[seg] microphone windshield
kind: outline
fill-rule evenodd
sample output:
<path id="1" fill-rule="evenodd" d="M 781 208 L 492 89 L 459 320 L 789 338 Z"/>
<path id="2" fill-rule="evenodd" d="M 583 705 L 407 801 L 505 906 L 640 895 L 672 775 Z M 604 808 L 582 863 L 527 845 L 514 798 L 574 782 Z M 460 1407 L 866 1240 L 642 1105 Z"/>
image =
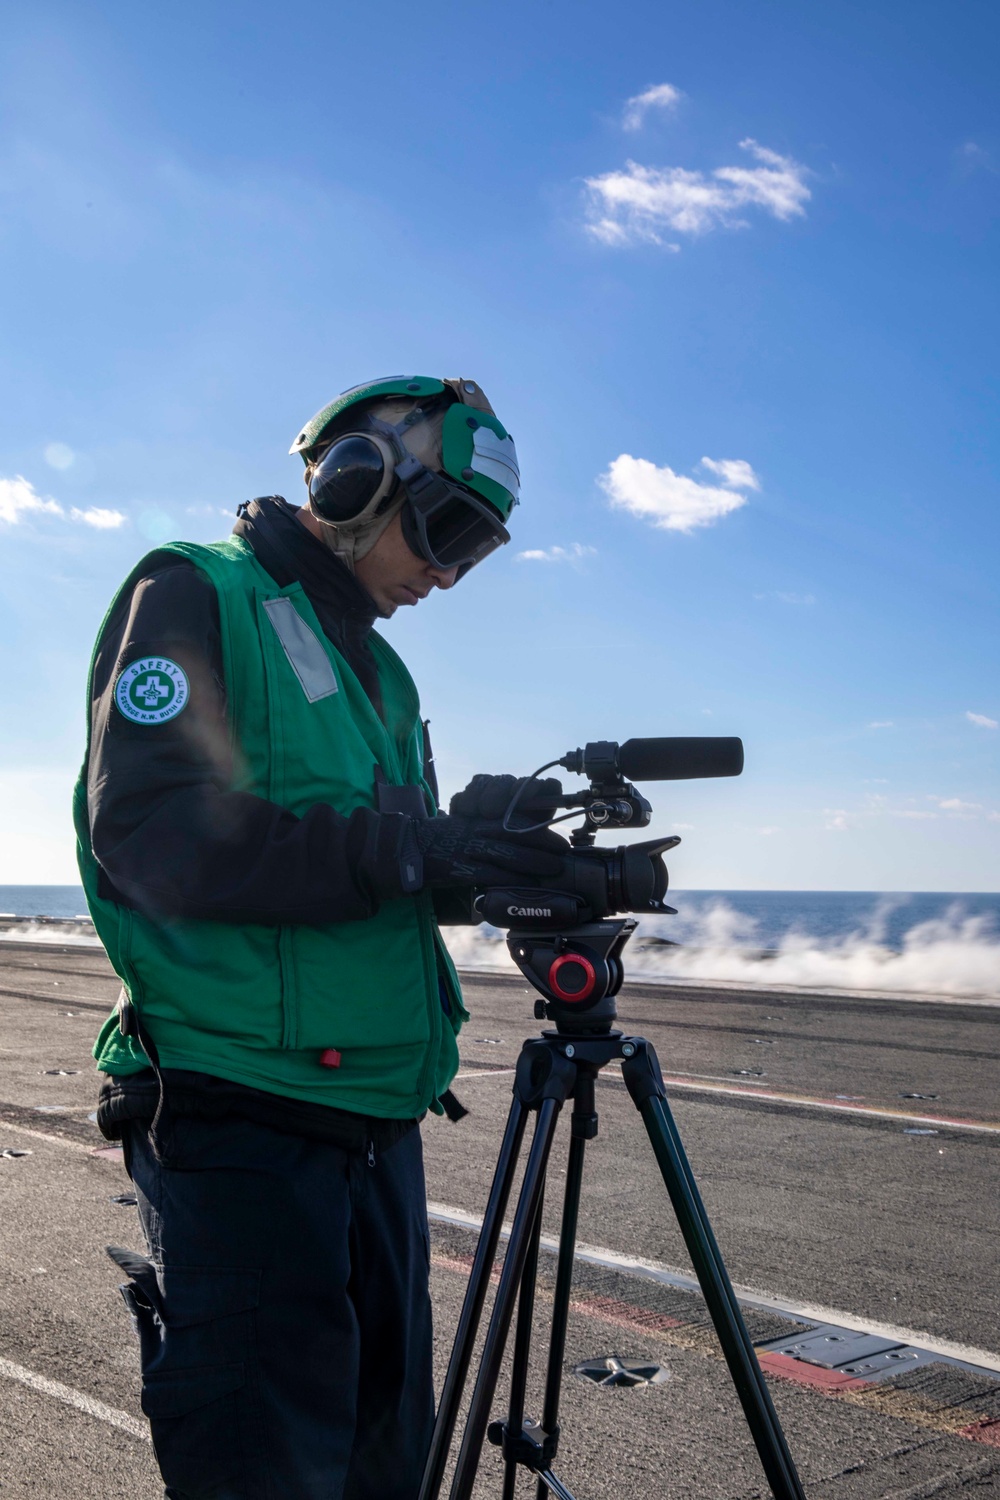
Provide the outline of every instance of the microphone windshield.
<path id="1" fill-rule="evenodd" d="M 742 740 L 736 737 L 662 737 L 658 738 L 633 738 L 619 746 L 618 763 L 622 775 L 629 781 L 690 779 L 737 776 L 743 771 L 744 757 Z"/>

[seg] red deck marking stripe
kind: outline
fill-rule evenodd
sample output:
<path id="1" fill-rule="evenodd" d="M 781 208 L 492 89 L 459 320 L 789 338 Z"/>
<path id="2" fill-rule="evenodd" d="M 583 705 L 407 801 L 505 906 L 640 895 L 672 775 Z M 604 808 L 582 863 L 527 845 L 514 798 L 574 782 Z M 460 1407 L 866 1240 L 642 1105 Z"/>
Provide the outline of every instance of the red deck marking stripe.
<path id="1" fill-rule="evenodd" d="M 683 1320 L 637 1307 L 615 1298 L 599 1295 L 589 1295 L 571 1299 L 570 1306 L 573 1310 L 619 1326 L 641 1332 L 652 1332 L 672 1330 L 686 1326 Z"/>
<path id="2" fill-rule="evenodd" d="M 1000 1419 L 994 1419 L 984 1418 L 959 1430 L 958 1435 L 973 1441 L 1000 1448 Z"/>
<path id="3" fill-rule="evenodd" d="M 873 1381 L 805 1362 L 777 1352 L 761 1351 L 757 1356 L 760 1367 L 765 1374 L 793 1382 L 833 1397 L 852 1390 L 873 1389 Z M 690 1323 L 629 1304 L 622 1300 L 600 1295 L 573 1297 L 569 1306 L 573 1312 L 640 1333 L 652 1333 L 704 1326 Z M 955 1435 L 986 1445 L 1000 1448 L 1000 1419 L 982 1418 L 958 1430 Z M 467 1276 L 474 1257 L 460 1254 L 432 1254 L 431 1261 L 434 1266 Z M 499 1279 L 499 1265 L 492 1268 L 490 1280 L 496 1283 Z M 906 1420 L 906 1412 L 897 1413 Z"/>
<path id="4" fill-rule="evenodd" d="M 433 1252 L 431 1256 L 431 1265 L 468 1277 L 471 1271 L 474 1261 L 473 1255 L 455 1254 L 444 1255 Z M 500 1266 L 494 1262 L 490 1272 L 490 1281 L 498 1284 L 500 1277 Z"/>
<path id="5" fill-rule="evenodd" d="M 837 1394 L 844 1390 L 865 1388 L 870 1382 L 837 1371 L 806 1363 L 776 1352 L 763 1352 L 758 1355 L 759 1365 L 766 1373 Z"/>

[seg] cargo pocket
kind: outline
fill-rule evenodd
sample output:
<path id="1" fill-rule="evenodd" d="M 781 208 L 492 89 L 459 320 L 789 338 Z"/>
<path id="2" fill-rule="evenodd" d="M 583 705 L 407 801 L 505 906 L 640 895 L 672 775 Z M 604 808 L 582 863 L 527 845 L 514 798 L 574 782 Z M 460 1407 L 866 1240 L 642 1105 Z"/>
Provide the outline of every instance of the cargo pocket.
<path id="1" fill-rule="evenodd" d="M 143 1370 L 156 1359 L 160 1352 L 165 1328 L 160 1290 L 156 1278 L 156 1271 L 151 1261 L 135 1252 L 121 1247 L 107 1246 L 107 1254 L 131 1279 L 119 1288 L 129 1314 L 133 1329 L 140 1343 L 140 1359 Z"/>
<path id="2" fill-rule="evenodd" d="M 144 1377 L 141 1406 L 149 1420 L 154 1449 L 167 1493 L 187 1500 L 263 1499 L 270 1494 L 259 1450 L 263 1435 L 246 1405 L 247 1372 L 243 1363 L 163 1371 Z"/>
<path id="3" fill-rule="evenodd" d="M 156 1455 L 166 1487 L 189 1500 L 236 1495 L 262 1499 L 272 1493 L 268 1484 L 263 1415 L 257 1369 L 254 1313 L 259 1301 L 260 1271 L 211 1267 L 157 1267 L 143 1257 L 116 1250 L 112 1257 L 131 1277 L 121 1290 L 139 1335 L 142 1365 L 142 1408 L 149 1420 Z"/>

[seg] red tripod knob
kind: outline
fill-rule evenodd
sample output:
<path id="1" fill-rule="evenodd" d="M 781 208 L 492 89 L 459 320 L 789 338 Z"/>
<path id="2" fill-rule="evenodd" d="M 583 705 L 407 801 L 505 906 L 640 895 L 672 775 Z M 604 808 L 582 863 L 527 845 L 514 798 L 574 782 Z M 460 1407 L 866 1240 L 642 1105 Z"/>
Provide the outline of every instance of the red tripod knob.
<path id="1" fill-rule="evenodd" d="M 548 973 L 548 982 L 555 995 L 564 1002 L 571 1003 L 584 1001 L 590 997 L 596 985 L 597 977 L 593 965 L 588 958 L 581 954 L 570 952 L 556 957 L 550 966 Z M 563 987 L 566 983 L 577 986 L 573 988 Z M 560 982 L 561 971 L 565 982 Z"/>

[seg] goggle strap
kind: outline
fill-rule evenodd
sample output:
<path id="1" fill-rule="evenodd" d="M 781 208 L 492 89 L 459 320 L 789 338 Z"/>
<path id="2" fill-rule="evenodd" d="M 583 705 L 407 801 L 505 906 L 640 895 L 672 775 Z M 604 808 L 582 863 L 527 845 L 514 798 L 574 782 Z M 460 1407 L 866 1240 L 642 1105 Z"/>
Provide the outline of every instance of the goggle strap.
<path id="1" fill-rule="evenodd" d="M 396 477 L 403 486 L 411 500 L 420 500 L 425 505 L 450 496 L 453 492 L 452 487 L 436 473 L 430 470 L 413 455 L 408 456 L 397 463 L 395 470 Z"/>

